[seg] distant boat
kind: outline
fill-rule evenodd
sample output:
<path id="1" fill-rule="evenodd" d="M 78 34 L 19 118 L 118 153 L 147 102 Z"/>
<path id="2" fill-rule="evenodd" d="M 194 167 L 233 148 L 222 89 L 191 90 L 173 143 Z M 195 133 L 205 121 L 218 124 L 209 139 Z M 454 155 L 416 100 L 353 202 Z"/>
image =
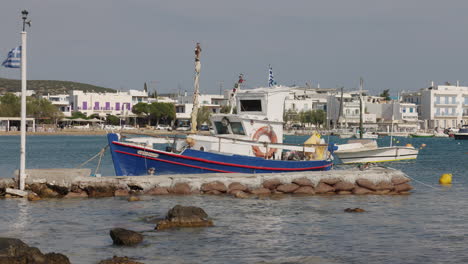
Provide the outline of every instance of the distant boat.
<path id="1" fill-rule="evenodd" d="M 417 138 L 430 138 L 436 136 L 432 133 L 416 132 L 417 133 L 412 133 L 411 132 L 410 137 Z"/>
<path id="2" fill-rule="evenodd" d="M 369 132 L 365 132 L 364 134 L 363 132 L 362 139 L 376 139 L 378 138 L 378 134 L 374 134 Z M 354 134 L 354 137 L 358 139 L 360 138 L 360 134 L 359 133 L 355 133 L 357 134 Z"/>
<path id="3" fill-rule="evenodd" d="M 463 125 L 462 128 L 459 129 L 458 132 L 454 133 L 454 138 L 457 140 L 464 140 L 468 139 L 468 125 Z"/>
<path id="4" fill-rule="evenodd" d="M 338 149 L 334 153 L 342 162 L 344 164 L 378 162 L 386 162 L 406 160 L 416 159 L 418 155 L 418 150 L 409 145 L 405 146 L 400 146 L 378 147 L 376 140 L 350 140 L 347 144 L 337 145 Z"/>

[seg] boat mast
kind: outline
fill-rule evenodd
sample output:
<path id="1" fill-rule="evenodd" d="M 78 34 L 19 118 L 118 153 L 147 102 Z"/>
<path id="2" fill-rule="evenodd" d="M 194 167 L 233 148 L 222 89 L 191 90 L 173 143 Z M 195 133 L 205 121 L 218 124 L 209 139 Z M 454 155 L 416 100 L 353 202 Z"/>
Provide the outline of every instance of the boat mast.
<path id="1" fill-rule="evenodd" d="M 199 78 L 201 66 L 200 60 L 200 56 L 201 50 L 200 43 L 196 43 L 195 54 L 195 71 L 194 86 L 193 107 L 191 115 L 191 131 L 192 133 L 196 133 L 197 129 L 197 117 L 199 106 Z"/>
<path id="2" fill-rule="evenodd" d="M 394 122 L 394 105 L 395 103 L 393 99 L 392 108 L 392 113 L 391 122 L 390 143 L 390 147 L 392 147 L 393 140 L 393 136 Z M 399 93 L 398 95 L 398 102 L 399 100 Z"/>
<path id="3" fill-rule="evenodd" d="M 336 120 L 340 123 L 340 127 L 342 130 L 343 126 L 343 91 L 344 87 L 341 87 L 341 95 L 340 100 L 339 113 L 338 120 Z"/>
<path id="4" fill-rule="evenodd" d="M 361 76 L 360 81 L 360 90 L 359 94 L 360 104 L 360 122 L 359 129 L 360 131 L 359 134 L 361 140 L 363 137 L 363 113 L 364 115 L 363 103 L 362 91 L 363 85 L 363 79 Z"/>

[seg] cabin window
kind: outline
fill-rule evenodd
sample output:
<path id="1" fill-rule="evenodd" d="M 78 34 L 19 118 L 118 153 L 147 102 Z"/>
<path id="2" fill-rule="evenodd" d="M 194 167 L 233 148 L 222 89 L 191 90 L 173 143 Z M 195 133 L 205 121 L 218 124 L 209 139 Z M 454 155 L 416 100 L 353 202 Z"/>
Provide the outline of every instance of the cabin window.
<path id="1" fill-rule="evenodd" d="M 231 125 L 231 129 L 234 134 L 243 135 L 245 135 L 245 132 L 241 123 L 242 122 L 232 122 L 230 123 Z"/>
<path id="2" fill-rule="evenodd" d="M 226 126 L 219 121 L 215 122 L 214 123 L 216 128 L 217 134 L 229 134 L 228 126 Z"/>
<path id="3" fill-rule="evenodd" d="M 261 112 L 262 110 L 261 100 L 240 100 L 240 103 L 241 111 L 246 112 Z"/>

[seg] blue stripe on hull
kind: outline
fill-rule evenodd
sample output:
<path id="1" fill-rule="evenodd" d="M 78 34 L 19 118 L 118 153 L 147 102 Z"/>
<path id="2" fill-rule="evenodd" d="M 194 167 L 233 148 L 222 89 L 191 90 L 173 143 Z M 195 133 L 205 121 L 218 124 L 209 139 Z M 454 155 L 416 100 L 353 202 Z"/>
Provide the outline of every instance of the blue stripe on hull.
<path id="1" fill-rule="evenodd" d="M 329 170 L 333 162 L 324 160 L 314 161 L 290 161 L 268 160 L 261 158 L 251 157 L 236 155 L 228 155 L 198 151 L 188 149 L 181 154 L 177 154 L 140 147 L 119 143 L 117 135 L 112 133 L 107 135 L 116 174 L 120 176 L 147 175 L 150 168 L 155 168 L 155 174 L 182 174 L 215 173 L 217 172 L 228 173 L 234 172 L 239 173 L 262 173 L 285 172 L 320 170 Z"/>

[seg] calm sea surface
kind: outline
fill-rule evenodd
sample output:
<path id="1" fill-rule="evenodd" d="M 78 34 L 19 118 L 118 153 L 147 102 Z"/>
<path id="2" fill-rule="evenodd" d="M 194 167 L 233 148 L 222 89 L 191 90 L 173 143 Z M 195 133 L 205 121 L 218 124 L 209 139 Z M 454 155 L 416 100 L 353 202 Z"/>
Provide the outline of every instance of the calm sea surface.
<path id="1" fill-rule="evenodd" d="M 124 198 L 43 200 L 33 203 L 18 199 L 0 199 L 0 236 L 16 237 L 44 252 L 58 252 L 66 254 L 73 263 L 94 263 L 114 255 L 131 257 L 148 264 L 153 263 L 468 263 L 468 153 L 468 141 L 456 141 L 452 139 L 423 139 L 397 138 L 399 146 L 411 142 L 415 147 L 424 143 L 428 146 L 421 150 L 417 162 L 390 163 L 392 167 L 401 169 L 413 179 L 414 194 L 407 196 L 333 196 L 289 197 L 278 200 L 246 199 L 212 196 L 147 196 L 140 202 L 130 203 Z M 75 167 L 88 159 L 107 144 L 104 136 L 27 136 L 27 168 Z M 215 227 L 210 228 L 174 230 L 159 232 L 154 231 L 154 218 L 164 217 L 166 212 L 176 204 L 201 206 L 215 222 Z M 10 177 L 19 165 L 19 136 L 0 136 L 0 177 Z M 109 230 L 115 227 L 121 227 L 143 232 L 146 238 L 142 245 L 126 248 L 112 246 Z M 437 184 L 439 176 L 443 173 L 452 173 L 454 177 L 452 187 L 442 187 Z M 106 153 L 101 174 L 114 175 L 109 153 Z M 342 212 L 347 207 L 363 207 L 367 212 L 360 214 L 351 214 Z M 287 137 L 288 142 L 303 142 L 305 137 Z M 388 145 L 389 138 L 378 139 L 381 146 Z M 329 142 L 343 142 L 334 137 L 330 137 Z M 95 169 L 96 161 L 87 167 Z"/>

